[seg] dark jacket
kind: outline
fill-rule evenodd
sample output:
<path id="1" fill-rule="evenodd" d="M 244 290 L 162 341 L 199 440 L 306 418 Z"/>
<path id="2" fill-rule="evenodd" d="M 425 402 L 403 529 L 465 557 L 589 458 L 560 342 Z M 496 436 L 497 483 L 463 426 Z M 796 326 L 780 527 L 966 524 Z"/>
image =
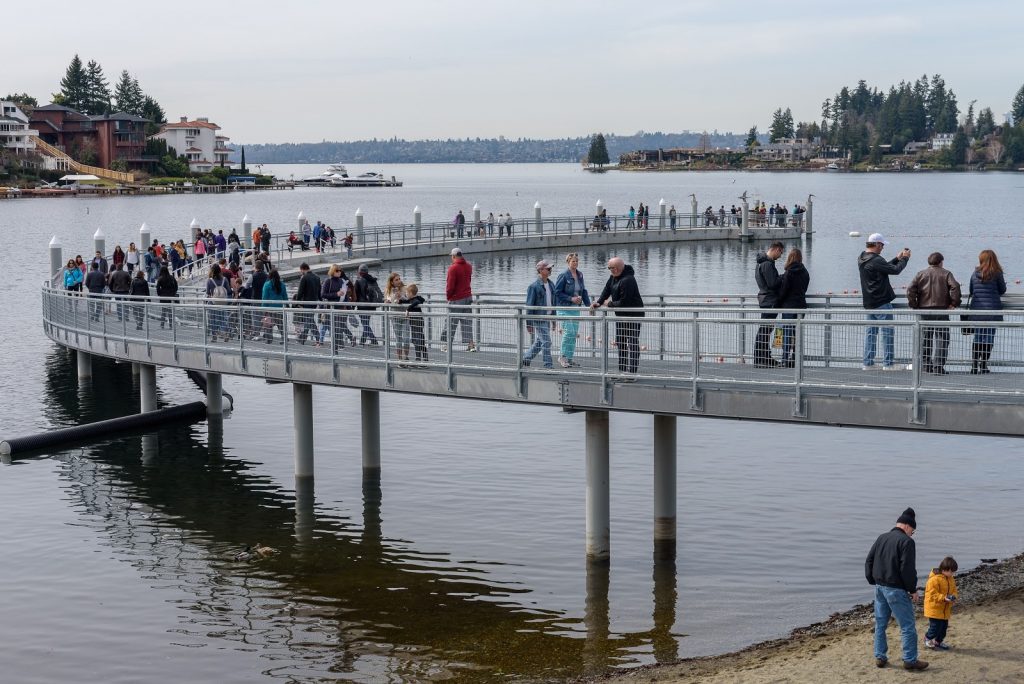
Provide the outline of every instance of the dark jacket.
<path id="1" fill-rule="evenodd" d="M 131 284 L 129 292 L 130 296 L 150 296 L 150 291 L 149 284 L 145 278 L 133 278 Z"/>
<path id="2" fill-rule="evenodd" d="M 760 308 L 772 308 L 777 306 L 778 292 L 782 284 L 782 280 L 778 273 L 774 261 L 768 257 L 766 253 L 762 252 L 757 255 L 757 264 L 755 270 L 755 280 L 758 287 L 758 300 Z"/>
<path id="3" fill-rule="evenodd" d="M 895 299 L 895 294 L 889 282 L 889 276 L 900 274 L 909 262 L 908 258 L 895 258 L 888 262 L 880 255 L 872 252 L 864 251 L 858 259 L 858 265 L 860 276 L 863 304 L 865 309 L 874 309 L 891 302 Z"/>
<path id="4" fill-rule="evenodd" d="M 549 281 L 545 284 L 539 277 L 528 286 L 526 297 L 526 315 L 545 316 L 550 316 L 555 315 L 555 310 L 547 307 L 547 296 L 546 289 L 550 288 L 552 305 L 554 307 L 556 298 L 554 291 L 554 284 Z M 534 323 L 545 323 L 550 321 L 535 320 Z"/>
<path id="5" fill-rule="evenodd" d="M 425 303 L 425 299 L 421 296 L 417 294 L 417 295 L 409 299 L 405 304 L 407 308 L 407 312 L 412 316 L 422 316 L 422 311 L 421 306 Z"/>
<path id="6" fill-rule="evenodd" d="M 175 277 L 170 275 L 159 276 L 156 282 L 156 290 L 157 296 L 165 298 L 171 298 L 176 296 L 178 289 L 178 283 Z"/>
<path id="7" fill-rule="evenodd" d="M 257 270 L 253 272 L 251 279 L 251 299 L 259 301 L 262 297 L 263 287 L 268 280 L 268 273 L 262 270 Z"/>
<path id="8" fill-rule="evenodd" d="M 806 293 L 809 286 L 810 274 L 801 262 L 794 262 L 781 277 L 781 284 L 778 292 L 776 308 L 785 309 L 800 309 L 807 308 Z"/>
<path id="9" fill-rule="evenodd" d="M 611 276 L 607 281 L 597 302 L 599 307 L 607 300 L 610 308 L 640 308 L 644 306 L 635 278 L 633 269 L 631 265 L 625 265 L 622 273 L 618 276 Z M 616 312 L 616 316 L 643 317 L 645 313 L 641 311 L 633 312 Z"/>
<path id="10" fill-rule="evenodd" d="M 321 282 L 318 276 L 311 271 L 308 271 L 300 278 L 294 300 L 300 302 L 315 302 L 320 301 Z"/>
<path id="11" fill-rule="evenodd" d="M 333 302 L 339 302 L 341 299 L 341 292 L 344 288 L 347 281 L 340 276 L 334 276 L 324 279 L 321 290 L 321 296 L 323 300 Z"/>
<path id="12" fill-rule="evenodd" d="M 102 294 L 106 285 L 106 279 L 103 273 L 98 270 L 89 270 L 84 279 L 84 285 L 89 292 L 95 294 Z"/>
<path id="13" fill-rule="evenodd" d="M 376 285 L 377 279 L 368 273 L 360 273 L 356 279 L 354 284 L 355 296 L 355 301 L 363 303 L 368 303 L 368 290 L 370 285 Z M 368 311 L 376 308 L 376 306 L 370 306 L 365 304 L 360 307 L 360 311 Z"/>
<path id="14" fill-rule="evenodd" d="M 960 284 L 950 272 L 940 266 L 930 266 L 916 274 L 907 290 L 908 305 L 916 309 L 947 309 L 960 306 L 961 302 Z"/>
<path id="15" fill-rule="evenodd" d="M 895 527 L 891 530 L 879 536 L 868 553 L 865 563 L 865 576 L 869 584 L 886 586 L 892 588 L 903 589 L 909 593 L 915 592 L 917 584 L 916 561 L 916 549 L 914 540 L 899 528 Z"/>
<path id="16" fill-rule="evenodd" d="M 1001 296 L 1006 293 L 1006 284 L 1002 272 L 984 282 L 976 269 L 972 274 L 969 285 L 970 299 L 969 310 L 1002 310 Z M 1002 315 L 985 315 L 971 314 L 970 321 L 1003 321 Z"/>
<path id="17" fill-rule="evenodd" d="M 568 268 L 564 272 L 559 275 L 554 285 L 555 304 L 560 307 L 580 306 L 572 302 L 572 297 L 575 296 L 575 287 L 574 280 Z M 585 286 L 583 274 L 578 269 L 576 275 L 579 281 L 580 293 L 582 300 L 582 305 L 589 306 L 591 302 L 589 294 Z"/>
<path id="18" fill-rule="evenodd" d="M 132 278 L 130 274 L 122 269 L 112 271 L 109 277 L 109 286 L 112 293 L 123 294 L 127 294 L 131 287 Z"/>

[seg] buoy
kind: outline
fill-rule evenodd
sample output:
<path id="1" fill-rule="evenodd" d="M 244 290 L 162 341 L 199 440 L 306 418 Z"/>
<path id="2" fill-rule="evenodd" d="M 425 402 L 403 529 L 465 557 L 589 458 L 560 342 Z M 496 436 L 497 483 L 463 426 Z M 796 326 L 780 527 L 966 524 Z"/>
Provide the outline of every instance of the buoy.
<path id="1" fill-rule="evenodd" d="M 717 360 L 718 363 L 724 363 L 724 357 L 719 356 Z"/>
<path id="2" fill-rule="evenodd" d="M 849 232 L 849 237 L 860 237 L 861 233 L 858 231 L 853 231 Z"/>
<path id="3" fill-rule="evenodd" d="M 1015 282 L 1015 284 L 1019 285 L 1021 284 L 1021 280 L 1020 279 L 1016 279 Z"/>

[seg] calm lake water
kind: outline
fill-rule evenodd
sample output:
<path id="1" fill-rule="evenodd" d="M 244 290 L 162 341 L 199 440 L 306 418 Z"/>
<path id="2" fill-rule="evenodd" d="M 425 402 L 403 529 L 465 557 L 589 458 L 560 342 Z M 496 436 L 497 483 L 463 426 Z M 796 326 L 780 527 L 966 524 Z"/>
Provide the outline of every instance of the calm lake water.
<path id="1" fill-rule="evenodd" d="M 692 419 L 679 420 L 679 548 L 675 563 L 655 562 L 652 552 L 652 419 L 616 413 L 611 432 L 612 559 L 609 567 L 587 567 L 584 556 L 584 418 L 548 408 L 382 394 L 382 480 L 378 488 L 361 482 L 359 394 L 343 389 L 315 388 L 316 492 L 296 492 L 292 471 L 291 388 L 225 377 L 237 409 L 222 422 L 165 430 L 13 462 L 0 470 L 0 593 L 4 598 L 0 668 L 8 681 L 285 681 L 550 680 L 740 648 L 870 599 L 861 566 L 869 544 L 910 504 L 918 511 L 919 573 L 951 553 L 966 570 L 982 557 L 1011 555 L 1024 549 L 1019 510 L 1024 480 L 1024 443 L 1015 440 Z M 138 389 L 127 366 L 96 361 L 91 386 L 79 389 L 72 359 L 41 334 L 38 289 L 49 265 L 45 243 L 56 233 L 70 253 L 90 254 L 94 230 L 106 231 L 108 248 L 136 239 L 143 220 L 161 240 L 183 237 L 193 216 L 204 226 L 231 228 L 246 214 L 280 233 L 293 227 L 297 212 L 345 228 L 360 207 L 368 224 L 408 221 L 418 204 L 425 220 L 449 219 L 458 209 L 529 216 L 538 200 L 546 215 L 591 214 L 598 198 L 613 212 L 662 198 L 688 212 L 690 192 L 705 206 L 730 206 L 743 191 L 768 202 L 800 203 L 814 193 L 816 237 L 804 249 L 815 292 L 855 289 L 860 242 L 846 233 L 881 231 L 915 251 L 910 270 L 895 281 L 903 286 L 937 249 L 962 281 L 981 248 L 998 251 L 1015 292 L 1024 269 L 1021 174 L 894 175 L 693 173 L 591 175 L 572 165 L 412 165 L 377 168 L 406 182 L 396 189 L 308 189 L 223 196 L 0 201 L 2 325 L 0 329 L 0 437 L 137 412 Z M 753 247 L 714 243 L 623 251 L 647 292 L 752 292 Z M 476 258 L 476 290 L 525 291 L 535 259 L 564 255 L 532 252 Z M 181 370 L 158 371 L 160 402 L 181 403 L 202 397 Z M 396 268 L 431 290 L 441 289 L 444 259 L 397 264 Z M 235 563 L 233 553 L 258 541 L 281 549 L 281 555 L 258 563 Z M 581 266 L 596 287 L 607 251 L 583 250 Z M 275 167 L 281 177 L 315 175 L 321 167 Z"/>

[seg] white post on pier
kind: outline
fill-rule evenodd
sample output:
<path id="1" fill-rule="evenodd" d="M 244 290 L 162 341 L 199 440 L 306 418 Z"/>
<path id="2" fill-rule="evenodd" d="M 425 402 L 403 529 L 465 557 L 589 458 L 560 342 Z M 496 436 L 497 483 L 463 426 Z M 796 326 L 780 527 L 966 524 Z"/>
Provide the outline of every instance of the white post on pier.
<path id="1" fill-rule="evenodd" d="M 145 255 L 152 241 L 150 229 L 146 223 L 143 223 L 140 227 L 139 231 L 140 239 L 140 243 L 138 246 L 140 257 L 140 267 L 144 266 L 142 256 Z M 195 219 L 193 219 L 193 223 L 195 223 Z"/>
<path id="2" fill-rule="evenodd" d="M 602 411 L 585 411 L 586 471 L 586 553 L 589 560 L 607 560 L 610 555 L 610 502 L 609 469 L 609 413 Z"/>
<path id="3" fill-rule="evenodd" d="M 595 207 L 596 215 L 598 220 L 594 226 L 595 230 L 607 230 L 609 227 L 604 222 L 601 215 L 603 208 L 603 204 L 601 198 L 596 201 Z M 584 231 L 587 232 L 586 223 L 585 225 Z"/>
<path id="4" fill-rule="evenodd" d="M 804 218 L 805 227 L 804 232 L 809 239 L 813 233 L 813 200 L 814 194 L 808 195 L 806 210 Z"/>
<path id="5" fill-rule="evenodd" d="M 749 222 L 749 204 L 745 191 L 740 198 L 742 202 L 741 219 L 740 233 L 741 239 L 744 239 L 750 235 Z"/>
<path id="6" fill-rule="evenodd" d="M 379 478 L 381 466 L 380 439 L 380 415 L 379 392 L 370 390 L 361 390 L 362 455 L 363 479 Z"/>
<path id="7" fill-rule="evenodd" d="M 192 243 L 194 244 L 198 238 L 199 231 L 200 229 L 200 225 L 195 217 L 194 217 L 190 223 L 189 226 Z M 144 250 L 146 246 L 144 246 L 143 251 Z"/>
<path id="8" fill-rule="evenodd" d="M 253 249 L 252 232 L 252 221 L 248 214 L 245 214 L 242 219 L 243 246 L 247 249 Z"/>
<path id="9" fill-rule="evenodd" d="M 365 237 L 364 226 L 364 217 L 360 207 L 356 209 L 355 216 L 355 226 L 356 232 L 355 239 L 360 245 L 364 244 Z"/>
<path id="10" fill-rule="evenodd" d="M 296 478 L 305 477 L 310 477 L 314 476 L 313 415 L 312 385 L 302 383 L 293 383 L 294 456 L 294 474 Z"/>
<path id="11" fill-rule="evenodd" d="M 537 235 L 543 235 L 542 209 L 538 200 L 534 205 L 535 231 Z"/>
<path id="12" fill-rule="evenodd" d="M 475 203 L 473 207 L 473 224 L 471 234 L 478 230 L 478 225 L 480 224 L 481 216 L 481 210 L 479 204 Z"/>
<path id="13" fill-rule="evenodd" d="M 695 194 L 691 194 L 691 227 L 698 227 L 699 223 L 698 212 L 698 202 Z"/>
<path id="14" fill-rule="evenodd" d="M 206 375 L 206 394 L 207 414 L 213 416 L 218 416 L 223 415 L 223 384 L 222 375 L 219 373 L 208 372 Z"/>
<path id="15" fill-rule="evenodd" d="M 653 479 L 654 497 L 654 535 L 655 557 L 663 559 L 675 557 L 676 537 L 677 480 L 676 474 L 677 440 L 677 420 L 675 416 L 654 415 L 654 475 Z"/>
<path id="16" fill-rule="evenodd" d="M 661 198 L 659 202 L 660 214 L 659 224 L 659 228 L 663 230 L 666 226 L 667 209 L 667 205 L 665 199 Z"/>
<path id="17" fill-rule="evenodd" d="M 98 228 L 94 234 L 94 250 L 99 253 L 100 256 L 106 256 L 105 243 L 105 236 L 102 230 Z"/>
<path id="18" fill-rule="evenodd" d="M 421 239 L 422 219 L 421 210 L 418 205 L 413 208 L 413 221 L 415 233 L 415 238 L 418 243 Z"/>
<path id="19" fill-rule="evenodd" d="M 63 259 L 62 244 L 57 236 L 53 236 L 49 244 L 50 268 L 51 279 L 55 277 L 61 272 L 65 265 Z M 56 287 L 60 287 L 63 283 L 58 283 Z"/>
<path id="20" fill-rule="evenodd" d="M 139 386 L 140 388 L 140 411 L 143 413 L 155 411 L 157 407 L 156 372 L 156 367 L 151 364 L 140 364 Z"/>
<path id="21" fill-rule="evenodd" d="M 302 230 L 304 225 L 306 221 L 306 216 L 301 209 L 297 216 L 297 229 L 296 233 L 298 237 L 302 238 L 303 234 Z"/>

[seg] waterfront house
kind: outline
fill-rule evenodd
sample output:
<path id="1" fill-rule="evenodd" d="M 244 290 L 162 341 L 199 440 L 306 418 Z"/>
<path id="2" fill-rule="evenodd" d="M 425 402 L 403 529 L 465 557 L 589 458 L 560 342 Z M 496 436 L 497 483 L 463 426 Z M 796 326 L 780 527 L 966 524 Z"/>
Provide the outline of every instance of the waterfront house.
<path id="1" fill-rule="evenodd" d="M 763 161 L 801 161 L 810 159 L 817 155 L 821 147 L 820 137 L 810 140 L 800 138 L 782 138 L 777 141 L 754 147 L 751 151 L 752 156 Z"/>
<path id="2" fill-rule="evenodd" d="M 934 151 L 940 150 L 948 148 L 952 145 L 954 134 L 952 133 L 939 133 L 934 136 L 931 141 L 931 149 Z"/>
<path id="3" fill-rule="evenodd" d="M 186 117 L 180 117 L 179 122 L 163 124 L 157 134 L 152 137 L 165 140 L 168 146 L 174 149 L 177 154 L 186 156 L 191 171 L 202 173 L 211 171 L 215 166 L 230 167 L 228 157 L 234 150 L 226 145 L 230 139 L 217 133 L 221 128 L 204 116 L 191 121 Z"/>
<path id="4" fill-rule="evenodd" d="M 11 151 L 17 155 L 24 155 L 34 151 L 36 147 L 34 141 L 37 131 L 30 128 L 29 118 L 24 113 L 13 101 L 0 101 L 0 147 Z"/>
<path id="5" fill-rule="evenodd" d="M 925 152 L 931 149 L 931 142 L 927 141 L 912 141 L 905 144 L 903 150 L 904 154 L 911 155 Z"/>
<path id="6" fill-rule="evenodd" d="M 144 157 L 145 139 L 145 126 L 149 119 L 122 112 L 91 116 L 83 114 L 65 106 L 51 103 L 34 109 L 30 121 L 41 139 L 80 162 L 108 168 L 116 161 L 129 168 L 144 166 L 156 159 Z"/>

